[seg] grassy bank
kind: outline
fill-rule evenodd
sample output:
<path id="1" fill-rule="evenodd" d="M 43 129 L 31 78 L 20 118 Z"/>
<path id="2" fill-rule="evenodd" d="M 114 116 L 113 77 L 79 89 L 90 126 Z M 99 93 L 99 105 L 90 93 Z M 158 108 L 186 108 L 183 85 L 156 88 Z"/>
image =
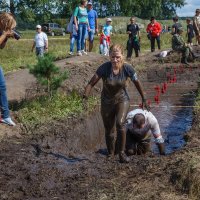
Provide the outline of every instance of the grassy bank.
<path id="1" fill-rule="evenodd" d="M 97 99 L 95 97 L 91 97 L 86 101 L 84 102 L 81 97 L 75 93 L 72 93 L 72 94 L 68 96 L 63 94 L 58 94 L 54 95 L 51 99 L 47 97 L 41 97 L 30 102 L 24 103 L 21 108 L 18 112 L 18 119 L 20 123 L 31 129 L 39 125 L 49 122 L 53 120 L 58 120 L 64 118 L 62 117 L 77 116 L 83 113 L 83 111 L 86 113 L 92 111 L 92 110 L 97 103 Z"/>

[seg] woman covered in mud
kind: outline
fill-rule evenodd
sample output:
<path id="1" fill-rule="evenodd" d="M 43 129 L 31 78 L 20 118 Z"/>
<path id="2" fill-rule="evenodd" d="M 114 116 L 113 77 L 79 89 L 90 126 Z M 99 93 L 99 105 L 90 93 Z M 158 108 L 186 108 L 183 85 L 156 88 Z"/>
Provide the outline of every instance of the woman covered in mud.
<path id="1" fill-rule="evenodd" d="M 109 54 L 110 56 L 110 61 L 103 64 L 98 68 L 95 74 L 89 82 L 85 89 L 83 97 L 86 98 L 89 96 L 91 90 L 98 81 L 102 78 L 103 82 L 103 89 L 101 95 L 101 113 L 103 120 L 105 131 L 105 136 L 108 153 L 108 158 L 113 158 L 114 154 L 116 153 L 115 148 L 117 148 L 119 155 L 120 162 L 126 163 L 130 161 L 129 160 L 125 153 L 126 137 L 126 133 L 125 122 L 130 103 L 129 102 L 130 100 L 127 91 L 127 82 L 129 78 L 135 85 L 137 89 L 141 96 L 143 105 L 148 109 L 148 105 L 146 104 L 146 100 L 144 96 L 143 90 L 135 72 L 131 65 L 124 63 L 124 50 L 123 46 L 117 44 L 112 46 L 111 46 Z M 117 140 L 115 131 L 117 128 Z M 116 129 L 114 128 L 116 124 Z"/>
<path id="2" fill-rule="evenodd" d="M 8 13 L 1 13 L 0 16 L 0 47 L 2 50 L 5 46 L 8 39 L 8 38 L 13 37 L 14 37 L 14 33 L 13 30 L 16 26 L 16 22 L 12 14 Z M 2 68 L 0 66 L 0 103 L 1 115 L 0 122 L 3 123 L 13 126 L 15 126 L 15 124 L 10 117 L 10 112 L 9 112 L 7 96 L 6 91 L 6 87 L 4 75 Z"/>

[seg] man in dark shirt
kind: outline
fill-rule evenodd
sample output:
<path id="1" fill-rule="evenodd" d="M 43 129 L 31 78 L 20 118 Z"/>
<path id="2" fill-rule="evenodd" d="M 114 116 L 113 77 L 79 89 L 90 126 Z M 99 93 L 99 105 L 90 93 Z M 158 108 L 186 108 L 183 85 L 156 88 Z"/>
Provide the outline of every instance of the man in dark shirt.
<path id="1" fill-rule="evenodd" d="M 179 22 L 178 16 L 174 17 L 173 16 L 173 20 L 174 24 L 172 26 L 172 32 L 171 33 L 172 35 L 177 34 L 178 27 L 179 28 L 183 27 L 182 26 Z"/>
<path id="2" fill-rule="evenodd" d="M 129 38 L 127 42 L 127 59 L 131 59 L 133 48 L 135 52 L 135 54 L 136 58 L 137 57 L 139 56 L 140 46 L 140 30 L 138 25 L 136 24 L 135 19 L 134 17 L 131 17 L 130 20 L 131 23 L 127 26 L 127 34 L 129 34 Z"/>

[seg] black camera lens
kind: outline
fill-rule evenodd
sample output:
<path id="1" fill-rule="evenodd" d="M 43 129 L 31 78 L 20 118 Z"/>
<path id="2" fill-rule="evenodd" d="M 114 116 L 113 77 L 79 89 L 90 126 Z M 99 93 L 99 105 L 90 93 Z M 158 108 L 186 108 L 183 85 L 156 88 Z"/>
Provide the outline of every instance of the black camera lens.
<path id="1" fill-rule="evenodd" d="M 15 30 L 13 30 L 14 36 L 15 39 L 18 40 L 22 37 L 21 36 L 19 32 Z"/>

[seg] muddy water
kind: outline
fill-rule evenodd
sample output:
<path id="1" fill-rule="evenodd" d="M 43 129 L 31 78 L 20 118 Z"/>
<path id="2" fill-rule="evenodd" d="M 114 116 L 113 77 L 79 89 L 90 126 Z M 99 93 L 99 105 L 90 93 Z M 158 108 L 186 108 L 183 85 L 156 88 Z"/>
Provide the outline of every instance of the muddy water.
<path id="1" fill-rule="evenodd" d="M 162 133 L 164 137 L 166 146 L 166 153 L 171 153 L 176 150 L 179 149 L 185 145 L 185 142 L 183 138 L 185 133 L 191 129 L 193 118 L 193 107 L 195 98 L 195 94 L 197 90 L 198 86 L 197 82 L 199 75 L 200 70 L 196 69 L 182 69 L 175 72 L 173 68 L 170 69 L 161 69 L 153 70 L 147 73 L 146 76 L 141 77 L 142 82 L 148 98 L 151 102 L 151 112 L 155 115 L 158 120 L 160 127 Z M 140 99 L 137 93 L 132 86 L 130 89 L 131 102 L 131 106 L 130 110 L 135 109 L 140 102 Z M 159 98 L 160 102 L 156 102 L 154 99 L 158 92 L 155 88 L 159 85 L 161 89 L 164 82 L 168 82 L 167 89 L 165 93 L 160 92 Z M 169 78 L 166 77 L 170 74 L 172 78 L 176 72 L 177 81 L 173 83 L 170 83 Z M 153 149 L 154 153 L 158 153 L 157 148 L 152 139 Z"/>

